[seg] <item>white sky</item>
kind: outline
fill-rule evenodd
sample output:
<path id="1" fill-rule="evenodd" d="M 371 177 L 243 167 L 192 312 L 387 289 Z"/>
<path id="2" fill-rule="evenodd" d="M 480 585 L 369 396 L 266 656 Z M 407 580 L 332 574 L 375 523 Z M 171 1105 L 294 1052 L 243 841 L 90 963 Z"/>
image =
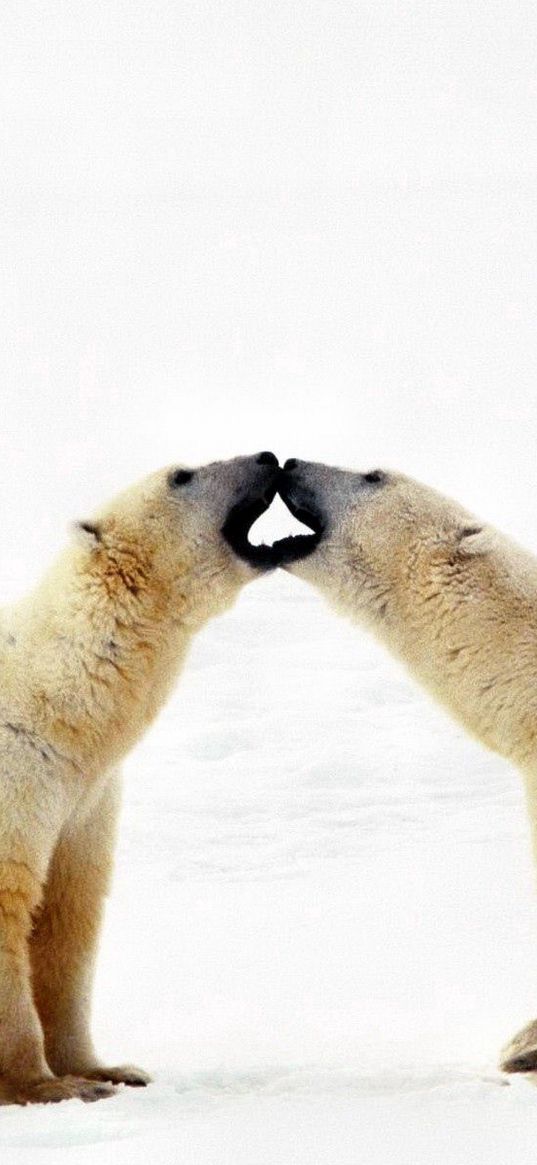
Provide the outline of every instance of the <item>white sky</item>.
<path id="1" fill-rule="evenodd" d="M 380 463 L 400 467 L 452 493 L 537 548 L 536 236 L 537 8 L 508 0 L 373 0 L 141 2 L 137 0 L 4 0 L 1 12 L 1 231 L 0 476 L 4 558 L 2 573 L 33 577 L 65 536 L 65 524 L 132 479 L 169 461 L 195 462 L 263 448 L 367 468 Z"/>

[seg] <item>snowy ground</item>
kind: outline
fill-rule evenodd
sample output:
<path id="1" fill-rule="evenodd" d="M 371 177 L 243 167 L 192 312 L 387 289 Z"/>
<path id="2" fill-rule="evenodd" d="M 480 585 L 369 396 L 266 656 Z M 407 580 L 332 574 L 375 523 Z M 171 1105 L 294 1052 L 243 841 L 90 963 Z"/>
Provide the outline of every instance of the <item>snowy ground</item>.
<path id="1" fill-rule="evenodd" d="M 0 510 L 2 521 L 1 599 L 24 592 L 64 540 L 64 527 L 143 474 L 169 463 L 196 463 L 262 449 L 364 469 L 391 465 L 437 486 L 537 550 L 535 510 L 537 254 L 536 5 L 508 0 L 276 0 L 172 0 L 3 0 L 0 10 L 1 170 Z M 537 1142 L 537 1091 L 521 1079 L 503 1086 L 494 1066 L 502 1043 L 537 1011 L 537 897 L 518 775 L 466 738 L 418 693 L 376 645 L 335 617 L 293 578 L 260 582 L 199 639 L 176 697 L 129 764 L 117 872 L 99 963 L 95 1026 L 103 1056 L 138 1061 L 155 1072 L 155 1085 L 87 1108 L 74 1101 L 51 1109 L 0 1109 L 1 1165 L 176 1165 L 505 1165 L 534 1159 Z"/>
<path id="2" fill-rule="evenodd" d="M 494 1068 L 500 1044 L 537 1011 L 537 913 L 522 793 L 515 772 L 468 740 L 415 689 L 378 646 L 336 617 L 302 584 L 287 576 L 271 577 L 247 589 L 233 612 L 212 624 L 197 641 L 176 697 L 129 763 L 115 886 L 100 955 L 95 1021 L 99 1047 L 107 1058 L 134 1060 L 154 1072 L 156 1082 L 145 1091 L 124 1090 L 112 1099 L 88 1107 L 75 1100 L 56 1107 L 0 1110 L 0 1147 L 5 1164 L 47 1162 L 182 1165 L 414 1165 L 505 1165 L 533 1152 L 537 1137 L 537 1093 L 524 1079 L 506 1083 Z"/>

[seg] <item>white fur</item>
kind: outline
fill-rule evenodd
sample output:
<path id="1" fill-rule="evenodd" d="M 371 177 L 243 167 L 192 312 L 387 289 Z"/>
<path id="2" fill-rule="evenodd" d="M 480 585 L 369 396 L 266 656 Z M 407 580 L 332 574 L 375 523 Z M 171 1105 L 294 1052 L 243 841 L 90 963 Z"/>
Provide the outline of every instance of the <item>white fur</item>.
<path id="1" fill-rule="evenodd" d="M 128 490 L 77 530 L 71 544 L 32 595 L 0 615 L 0 1090 L 3 1100 L 26 1102 L 77 1096 L 90 1100 L 109 1093 L 114 1082 L 146 1083 L 147 1074 L 130 1066 L 103 1068 L 94 1053 L 89 1028 L 92 976 L 103 901 L 110 880 L 120 789 L 118 765 L 155 717 L 173 687 L 196 631 L 213 615 L 231 605 L 242 585 L 258 573 L 235 556 L 220 532 L 230 507 L 267 472 L 253 457 L 199 468 L 185 488 L 170 489 L 169 471 L 160 471 Z"/>
<path id="2" fill-rule="evenodd" d="M 326 532 L 317 550 L 286 568 L 314 584 L 340 612 L 369 628 L 408 666 L 411 672 L 475 737 L 516 764 L 523 773 L 537 857 L 537 560 L 497 531 L 481 523 L 457 503 L 400 474 L 388 473 L 378 484 L 369 484 L 364 475 L 300 461 L 288 485 L 295 504 L 314 504 L 323 516 Z M 537 1068 L 537 1022 L 518 1035 L 503 1055 L 503 1066 L 510 1071 Z"/>

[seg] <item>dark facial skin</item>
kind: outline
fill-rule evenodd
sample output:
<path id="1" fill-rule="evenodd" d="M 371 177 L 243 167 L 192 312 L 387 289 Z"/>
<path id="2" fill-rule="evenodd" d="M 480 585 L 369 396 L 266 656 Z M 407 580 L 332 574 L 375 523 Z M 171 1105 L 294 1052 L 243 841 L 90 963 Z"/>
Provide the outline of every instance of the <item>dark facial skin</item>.
<path id="1" fill-rule="evenodd" d="M 278 486 L 280 471 L 277 457 L 271 451 L 263 451 L 255 457 L 254 475 L 248 482 L 237 501 L 232 505 L 222 528 L 222 534 L 235 553 L 252 566 L 264 570 L 271 569 L 278 565 L 272 548 L 265 545 L 255 546 L 249 542 L 248 535 L 253 523 L 268 509 L 276 494 Z"/>
<path id="2" fill-rule="evenodd" d="M 224 524 L 222 532 L 236 554 L 253 566 L 267 570 L 290 563 L 311 554 L 320 541 L 324 527 L 324 521 L 313 495 L 300 476 L 300 463 L 295 459 L 287 460 L 283 468 L 279 468 L 276 456 L 270 452 L 263 452 L 257 456 L 256 461 L 264 469 L 264 478 L 249 487 L 243 498 L 233 506 Z M 292 514 L 313 532 L 309 535 L 301 534 L 278 540 L 271 546 L 255 546 L 250 543 L 248 537 L 252 525 L 271 503 L 277 491 Z"/>
<path id="3" fill-rule="evenodd" d="M 327 522 L 313 491 L 303 479 L 300 470 L 300 463 L 295 457 L 286 461 L 279 474 L 278 483 L 278 493 L 293 516 L 311 530 L 311 534 L 299 534 L 276 541 L 271 549 L 277 565 L 283 566 L 312 554 L 321 539 Z"/>

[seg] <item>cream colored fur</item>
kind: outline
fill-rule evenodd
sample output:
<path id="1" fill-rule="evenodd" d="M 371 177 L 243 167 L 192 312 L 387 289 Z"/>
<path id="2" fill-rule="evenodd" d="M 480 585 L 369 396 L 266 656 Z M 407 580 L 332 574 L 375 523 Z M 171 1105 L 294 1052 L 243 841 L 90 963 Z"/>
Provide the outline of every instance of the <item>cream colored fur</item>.
<path id="1" fill-rule="evenodd" d="M 287 568 L 316 585 L 339 611 L 368 627 L 405 663 L 413 674 L 476 738 L 517 765 L 523 773 L 537 857 L 537 559 L 492 528 L 481 523 L 457 503 L 405 476 L 389 472 L 380 483 L 370 485 L 360 475 L 300 461 L 293 476 L 296 498 L 314 498 L 325 518 L 326 534 L 315 553 Z M 537 1021 L 521 1032 L 503 1053 L 502 1064 L 509 1071 L 537 1069 Z"/>
<path id="2" fill-rule="evenodd" d="M 148 1075 L 133 1067 L 102 1067 L 93 1049 L 89 1027 L 92 976 L 103 900 L 109 886 L 120 788 L 118 765 L 149 725 L 173 687 L 195 632 L 214 614 L 232 604 L 241 586 L 258 573 L 234 556 L 219 531 L 232 502 L 265 471 L 250 457 L 200 468 L 188 489 L 170 490 L 167 470 L 159 472 L 127 491 L 82 528 L 38 589 L 21 603 L 1 613 L 0 624 L 0 1099 L 24 1103 L 75 1096 L 90 1100 L 109 1093 L 114 1082 L 145 1084 Z"/>

